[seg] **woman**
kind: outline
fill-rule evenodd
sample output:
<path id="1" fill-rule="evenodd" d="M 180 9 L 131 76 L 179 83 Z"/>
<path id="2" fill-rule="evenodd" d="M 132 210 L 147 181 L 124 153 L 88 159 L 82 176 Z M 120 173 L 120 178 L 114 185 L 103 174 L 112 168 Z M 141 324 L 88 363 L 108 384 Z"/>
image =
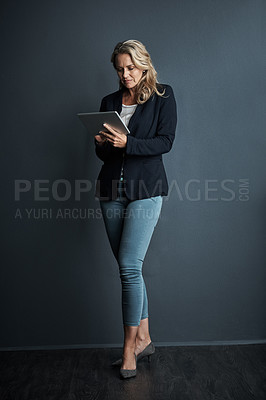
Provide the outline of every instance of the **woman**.
<path id="1" fill-rule="evenodd" d="M 124 332 L 124 343 L 122 360 L 117 361 L 112 365 L 121 365 L 120 372 L 121 377 L 126 378 L 136 376 L 136 363 L 146 355 L 149 359 L 155 350 L 149 334 L 148 315 L 148 301 L 146 289 L 142 274 L 142 266 L 152 235 L 160 214 L 162 203 L 162 196 L 166 196 L 168 192 L 168 184 L 161 155 L 170 151 L 174 140 L 177 121 L 176 104 L 172 88 L 168 85 L 159 84 L 157 80 L 157 74 L 152 64 L 151 58 L 144 45 L 136 40 L 127 40 L 116 45 L 111 58 L 113 65 L 117 72 L 120 83 L 119 90 L 104 97 L 101 103 L 100 111 L 109 111 L 116 110 L 128 127 L 130 134 L 126 135 L 105 124 L 105 131 L 101 131 L 95 137 L 96 154 L 104 163 L 97 180 L 96 195 L 99 199 L 105 226 L 113 253 L 118 263 L 122 287 L 122 309 Z"/>

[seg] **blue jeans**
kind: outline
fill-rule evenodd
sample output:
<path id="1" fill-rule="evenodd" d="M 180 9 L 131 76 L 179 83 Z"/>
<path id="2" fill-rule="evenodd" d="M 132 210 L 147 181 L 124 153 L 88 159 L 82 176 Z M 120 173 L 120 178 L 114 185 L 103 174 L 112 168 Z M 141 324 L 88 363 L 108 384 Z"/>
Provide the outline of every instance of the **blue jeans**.
<path id="1" fill-rule="evenodd" d="M 142 265 L 155 227 L 159 217 L 162 205 L 162 196 L 157 196 L 145 199 L 131 201 L 127 198 L 122 190 L 115 201 L 100 201 L 101 208 L 105 226 L 111 247 L 119 266 L 119 270 L 122 287 L 122 307 L 123 325 L 138 326 L 141 320 L 148 317 L 148 301 L 146 288 L 142 274 Z"/>

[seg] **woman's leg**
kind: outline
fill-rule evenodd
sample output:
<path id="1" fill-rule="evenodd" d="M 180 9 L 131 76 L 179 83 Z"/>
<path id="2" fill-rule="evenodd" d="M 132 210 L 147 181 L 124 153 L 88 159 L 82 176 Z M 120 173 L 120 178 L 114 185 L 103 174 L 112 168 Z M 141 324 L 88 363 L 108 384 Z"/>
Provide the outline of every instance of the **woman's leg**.
<path id="1" fill-rule="evenodd" d="M 101 201 L 100 204 L 102 212 L 104 222 L 108 238 L 114 255 L 118 262 L 118 256 L 123 227 L 124 223 L 124 219 L 126 207 L 129 202 L 125 197 L 119 197 L 114 201 Z M 136 348 L 136 339 L 138 327 L 124 325 L 124 336 L 123 365 L 122 367 L 126 369 L 136 369 L 134 353 Z"/>
<path id="2" fill-rule="evenodd" d="M 135 354 L 137 355 L 143 351 L 149 344 L 151 341 L 151 339 L 149 331 L 149 319 L 147 318 L 143 319 L 141 319 L 138 329 L 136 337 L 135 348 Z"/>
<path id="3" fill-rule="evenodd" d="M 152 235 L 160 214 L 162 203 L 162 196 L 157 196 L 151 198 L 133 201 L 128 204 L 125 215 L 123 228 L 119 247 L 118 260 L 122 285 L 122 301 L 123 321 L 124 325 L 131 326 L 139 326 L 141 320 L 148 317 L 148 303 L 145 285 L 142 274 L 142 266 Z"/>
<path id="4" fill-rule="evenodd" d="M 125 334 L 123 356 L 122 368 L 131 369 L 135 368 L 134 352 L 138 354 L 149 344 L 150 340 L 148 325 L 148 302 L 146 289 L 142 274 L 142 266 L 152 235 L 160 214 L 162 203 L 162 196 L 157 196 L 152 198 L 133 201 L 128 204 L 126 211 L 119 249 L 118 258 L 122 288 L 122 307 L 124 330 Z M 135 335 L 135 348 L 133 351 L 133 345 Z"/>
<path id="5" fill-rule="evenodd" d="M 126 207 L 129 202 L 121 199 L 120 197 L 115 200 L 111 201 L 100 201 L 101 210 L 107 234 L 114 256 L 118 261 L 118 256 L 121 237 L 123 228 L 124 218 Z"/>

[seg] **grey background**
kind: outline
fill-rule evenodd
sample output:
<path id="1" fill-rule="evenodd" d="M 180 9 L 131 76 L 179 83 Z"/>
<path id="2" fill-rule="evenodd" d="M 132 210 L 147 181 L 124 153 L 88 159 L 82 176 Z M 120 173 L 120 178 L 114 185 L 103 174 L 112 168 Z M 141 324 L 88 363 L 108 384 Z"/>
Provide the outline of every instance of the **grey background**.
<path id="1" fill-rule="evenodd" d="M 111 253 L 100 214 L 98 201 L 94 199 L 94 183 L 101 165 L 94 152 L 93 138 L 89 136 L 76 116 L 76 112 L 97 111 L 103 96 L 118 89 L 118 79 L 109 59 L 117 41 L 132 39 L 142 40 L 150 53 L 160 81 L 173 87 L 178 105 L 179 120 L 175 143 L 170 153 L 164 157 L 170 188 L 169 196 L 165 198 L 162 213 L 144 263 L 143 272 L 148 291 L 151 335 L 153 342 L 169 344 L 260 341 L 266 339 L 265 300 L 265 115 L 265 91 L 262 60 L 263 24 L 265 17 L 265 2 L 256 0 L 149 1 L 123 2 L 68 0 L 38 2 L 37 1 L 2 2 L 1 19 L 1 201 L 2 251 L 0 296 L 1 312 L 0 347 L 5 348 L 34 346 L 114 346 L 122 343 L 123 333 L 120 299 L 121 289 L 118 268 Z M 57 212 L 76 209 L 91 212 L 88 218 L 56 218 Z M 15 180 L 26 180 L 32 188 L 15 201 Z M 75 183 L 79 180 L 91 182 L 92 188 L 75 200 Z M 71 196 L 64 201 L 57 199 L 67 193 L 61 179 L 70 183 Z M 36 200 L 37 180 L 42 180 L 40 196 L 48 199 Z M 51 218 L 33 218 L 46 208 Z M 22 218 L 15 218 L 17 209 L 21 210 Z M 26 209 L 33 212 L 28 218 Z"/>

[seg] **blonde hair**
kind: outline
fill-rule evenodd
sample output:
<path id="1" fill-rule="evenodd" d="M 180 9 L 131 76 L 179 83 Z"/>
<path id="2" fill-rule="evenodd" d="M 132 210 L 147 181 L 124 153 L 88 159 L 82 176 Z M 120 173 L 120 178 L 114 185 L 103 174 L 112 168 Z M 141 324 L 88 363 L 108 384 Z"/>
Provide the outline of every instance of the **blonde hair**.
<path id="1" fill-rule="evenodd" d="M 144 45 L 140 42 L 136 40 L 127 40 L 123 42 L 119 42 L 115 47 L 111 57 L 111 62 L 116 70 L 116 56 L 119 54 L 126 54 L 130 55 L 133 62 L 136 67 L 144 71 L 143 75 L 138 83 L 136 87 L 136 100 L 138 104 L 142 104 L 146 102 L 154 93 L 154 92 L 161 96 L 165 93 L 165 88 L 161 93 L 158 90 L 159 83 L 157 79 L 157 73 L 154 67 L 150 56 Z M 125 87 L 120 80 L 120 89 Z"/>

